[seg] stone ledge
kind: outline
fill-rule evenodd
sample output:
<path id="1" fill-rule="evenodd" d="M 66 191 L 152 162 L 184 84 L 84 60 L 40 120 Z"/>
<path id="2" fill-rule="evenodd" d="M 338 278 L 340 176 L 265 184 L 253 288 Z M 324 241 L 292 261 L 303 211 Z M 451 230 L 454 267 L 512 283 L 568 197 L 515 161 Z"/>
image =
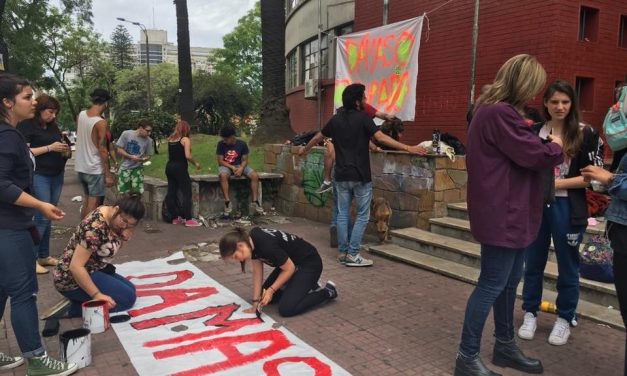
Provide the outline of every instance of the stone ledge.
<path id="1" fill-rule="evenodd" d="M 190 175 L 191 181 L 204 182 L 219 182 L 219 178 L 218 174 L 204 174 L 202 175 Z M 279 173 L 257 172 L 260 180 L 280 179 L 285 178 L 283 174 Z M 231 176 L 229 180 L 242 180 L 249 179 L 245 176 L 238 176 L 240 177 Z"/>

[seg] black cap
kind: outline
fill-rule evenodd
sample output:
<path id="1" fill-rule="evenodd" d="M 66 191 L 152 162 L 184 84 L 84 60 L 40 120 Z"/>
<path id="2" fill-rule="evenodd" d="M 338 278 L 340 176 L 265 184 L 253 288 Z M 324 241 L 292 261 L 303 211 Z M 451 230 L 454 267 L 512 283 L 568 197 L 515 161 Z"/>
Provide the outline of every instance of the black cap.
<path id="1" fill-rule="evenodd" d="M 99 88 L 96 88 L 90 95 L 90 99 L 94 100 L 98 99 L 102 101 L 108 101 L 112 98 L 110 94 L 107 90 Z"/>

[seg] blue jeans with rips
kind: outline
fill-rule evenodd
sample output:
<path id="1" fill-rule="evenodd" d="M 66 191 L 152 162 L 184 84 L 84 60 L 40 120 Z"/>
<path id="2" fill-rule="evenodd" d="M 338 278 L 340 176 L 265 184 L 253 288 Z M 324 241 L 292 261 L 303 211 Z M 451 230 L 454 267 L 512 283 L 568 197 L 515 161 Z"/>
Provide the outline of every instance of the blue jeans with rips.
<path id="1" fill-rule="evenodd" d="M 361 241 L 370 217 L 370 206 L 372 195 L 372 182 L 341 181 L 343 182 L 336 182 L 338 201 L 337 199 L 338 213 L 337 222 L 338 248 L 339 252 L 346 252 L 352 255 L 357 255 L 360 251 Z M 351 205 L 353 198 L 355 198 L 356 204 L 356 218 L 349 236 L 349 229 Z"/>
<path id="2" fill-rule="evenodd" d="M 513 313 L 516 295 L 516 289 L 522 275 L 524 248 L 515 249 L 481 244 L 481 270 L 478 282 L 467 303 L 459 352 L 465 359 L 474 359 L 479 355 L 481 338 L 485 323 L 491 309 L 494 309 L 495 336 L 498 341 L 508 343 L 514 340 Z"/>
<path id="3" fill-rule="evenodd" d="M 42 355 L 44 351 L 39 333 L 39 323 L 36 299 L 38 288 L 37 279 L 35 271 L 35 256 L 33 252 L 33 240 L 30 232 L 26 229 L 22 230 L 0 229 L 0 319 L 2 318 L 7 300 L 10 298 L 11 306 L 11 324 L 23 357 L 28 358 Z"/>
<path id="4" fill-rule="evenodd" d="M 33 177 L 33 193 L 34 197 L 42 201 L 50 203 L 56 206 L 58 204 L 64 181 L 64 172 L 57 175 L 43 175 L 35 173 Z M 34 221 L 40 237 L 40 244 L 34 247 L 35 255 L 40 258 L 45 258 L 49 256 L 49 249 L 51 224 L 50 220 L 45 217 L 38 211 L 35 212 Z"/>

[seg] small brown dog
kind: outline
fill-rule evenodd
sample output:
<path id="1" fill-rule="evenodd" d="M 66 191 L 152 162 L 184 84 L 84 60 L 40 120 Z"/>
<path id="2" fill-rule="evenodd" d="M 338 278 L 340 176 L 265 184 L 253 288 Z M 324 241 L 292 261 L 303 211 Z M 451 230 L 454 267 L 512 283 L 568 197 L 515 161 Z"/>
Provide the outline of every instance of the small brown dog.
<path id="1" fill-rule="evenodd" d="M 389 233 L 389 226 L 390 218 L 392 214 L 392 210 L 388 202 L 385 198 L 381 197 L 374 197 L 371 202 L 371 209 L 372 215 L 375 220 L 378 236 L 381 243 L 388 239 Z"/>

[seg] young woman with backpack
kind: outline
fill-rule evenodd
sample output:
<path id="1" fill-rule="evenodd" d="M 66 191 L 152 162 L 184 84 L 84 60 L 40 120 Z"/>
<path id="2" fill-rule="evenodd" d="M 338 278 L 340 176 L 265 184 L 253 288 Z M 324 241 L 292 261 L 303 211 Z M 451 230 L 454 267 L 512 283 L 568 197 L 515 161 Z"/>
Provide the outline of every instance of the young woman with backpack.
<path id="1" fill-rule="evenodd" d="M 554 184 L 554 199 L 545 200 L 540 228 L 537 238 L 525 251 L 525 269 L 522 307 L 526 311 L 523 323 L 518 331 L 518 337 L 528 340 L 533 339 L 537 325 L 536 317 L 542 297 L 543 279 L 550 244 L 552 238 L 558 265 L 557 296 L 557 318 L 548 340 L 551 345 L 565 345 L 570 335 L 570 324 L 576 322 L 575 313 L 579 296 L 579 248 L 587 223 L 588 214 L 585 190 L 590 184 L 581 176 L 580 169 L 592 164 L 599 158 L 599 136 L 590 126 L 580 126 L 576 94 L 572 86 L 567 81 L 557 80 L 550 84 L 544 94 L 543 107 L 544 115 L 547 120 L 538 132 L 541 139 L 555 135 L 563 140 L 564 162 L 553 168 L 554 178 L 544 183 Z"/>

